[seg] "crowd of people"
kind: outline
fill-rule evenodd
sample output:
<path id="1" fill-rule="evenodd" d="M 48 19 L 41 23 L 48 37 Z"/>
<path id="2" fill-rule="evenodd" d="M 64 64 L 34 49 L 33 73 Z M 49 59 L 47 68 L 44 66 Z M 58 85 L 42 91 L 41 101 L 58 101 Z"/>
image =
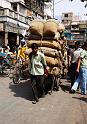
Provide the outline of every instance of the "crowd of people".
<path id="1" fill-rule="evenodd" d="M 46 77 L 48 74 L 47 66 L 44 54 L 38 50 L 38 45 L 35 43 L 32 44 L 30 49 L 27 47 L 26 42 L 23 38 L 19 47 L 17 47 L 16 52 L 17 56 L 16 58 L 23 63 L 24 62 L 29 59 L 30 69 L 29 71 L 31 80 L 33 95 L 34 95 L 34 99 L 33 103 L 35 103 L 39 101 L 39 97 L 44 97 L 45 95 L 44 77 L 44 73 Z M 81 93 L 82 95 L 86 95 L 87 76 L 87 45 L 86 41 L 82 47 L 81 48 L 79 40 L 76 42 L 75 43 L 75 48 L 72 50 L 68 49 L 67 51 L 68 65 L 68 72 L 71 82 L 70 92 L 68 93 L 75 93 L 77 89 L 81 87 Z M 0 51 L 0 56 L 9 53 L 9 47 L 5 47 L 4 50 L 4 52 Z"/>

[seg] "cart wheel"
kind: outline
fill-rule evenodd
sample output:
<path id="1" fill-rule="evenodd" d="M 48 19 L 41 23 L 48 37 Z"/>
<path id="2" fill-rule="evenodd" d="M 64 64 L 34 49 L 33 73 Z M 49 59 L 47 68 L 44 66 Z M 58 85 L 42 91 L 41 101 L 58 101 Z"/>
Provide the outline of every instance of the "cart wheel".
<path id="1" fill-rule="evenodd" d="M 13 78 L 13 83 L 15 84 L 19 84 L 20 82 L 20 76 L 18 75 L 14 75 Z"/>

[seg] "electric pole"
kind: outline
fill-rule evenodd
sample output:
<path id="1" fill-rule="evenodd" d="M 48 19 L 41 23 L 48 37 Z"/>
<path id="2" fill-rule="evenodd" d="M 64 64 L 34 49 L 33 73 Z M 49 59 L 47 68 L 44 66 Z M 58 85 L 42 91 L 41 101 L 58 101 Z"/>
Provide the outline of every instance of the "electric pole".
<path id="1" fill-rule="evenodd" d="M 54 0 L 53 1 L 53 19 L 54 17 Z"/>

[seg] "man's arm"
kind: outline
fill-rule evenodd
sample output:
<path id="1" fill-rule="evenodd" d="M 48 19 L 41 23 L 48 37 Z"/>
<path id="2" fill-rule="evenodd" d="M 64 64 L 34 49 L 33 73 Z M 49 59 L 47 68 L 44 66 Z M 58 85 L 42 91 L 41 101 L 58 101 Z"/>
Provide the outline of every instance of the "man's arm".
<path id="1" fill-rule="evenodd" d="M 18 50 L 17 59 L 19 59 L 20 55 L 20 47 Z"/>
<path id="2" fill-rule="evenodd" d="M 79 56 L 77 63 L 77 67 L 76 71 L 79 72 L 80 68 L 81 58 Z"/>
<path id="3" fill-rule="evenodd" d="M 41 60 L 45 70 L 47 67 L 46 60 L 44 54 L 41 55 Z"/>
<path id="4" fill-rule="evenodd" d="M 71 56 L 69 54 L 67 57 L 68 62 L 68 66 L 70 66 L 71 62 Z"/>

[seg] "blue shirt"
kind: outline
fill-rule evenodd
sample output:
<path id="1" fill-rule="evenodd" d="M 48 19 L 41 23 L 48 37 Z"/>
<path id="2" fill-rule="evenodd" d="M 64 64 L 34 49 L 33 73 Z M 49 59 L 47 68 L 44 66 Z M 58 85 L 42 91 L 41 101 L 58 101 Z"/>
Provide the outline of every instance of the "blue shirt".
<path id="1" fill-rule="evenodd" d="M 0 56 L 5 57 L 3 56 L 7 56 L 7 54 L 2 52 L 0 52 Z"/>

